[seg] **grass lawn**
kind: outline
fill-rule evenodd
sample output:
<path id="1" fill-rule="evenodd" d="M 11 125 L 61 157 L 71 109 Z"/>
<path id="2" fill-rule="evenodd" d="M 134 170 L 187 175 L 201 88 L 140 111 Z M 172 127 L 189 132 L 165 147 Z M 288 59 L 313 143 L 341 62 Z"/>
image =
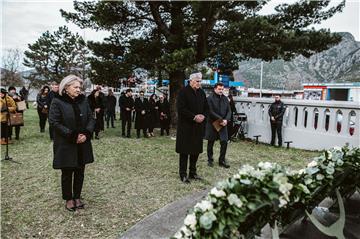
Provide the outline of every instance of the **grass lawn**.
<path id="1" fill-rule="evenodd" d="M 188 186 L 180 182 L 178 174 L 178 156 L 175 152 L 175 141 L 168 137 L 159 137 L 159 131 L 155 132 L 157 137 L 149 139 L 125 139 L 120 137 L 120 121 L 116 120 L 116 128 L 107 130 L 101 134 L 101 139 L 93 141 L 95 162 L 86 167 L 84 184 L 82 196 L 86 205 L 86 209 L 72 213 L 65 210 L 63 201 L 61 197 L 60 176 L 60 171 L 52 169 L 52 146 L 47 129 L 45 133 L 39 133 L 38 119 L 36 111 L 32 109 L 25 112 L 25 122 L 26 126 L 21 128 L 20 141 L 10 145 L 10 156 L 21 164 L 1 161 L 1 238 L 115 238 L 144 217 L 169 203 L 189 194 L 211 187 L 217 182 L 234 174 L 241 165 L 246 164 L 254 165 L 261 161 L 277 162 L 295 169 L 304 167 L 310 159 L 319 153 L 293 149 L 288 150 L 276 148 L 260 144 L 256 145 L 252 142 L 238 142 L 229 144 L 227 156 L 231 165 L 230 169 L 219 168 L 216 163 L 214 168 L 208 168 L 206 160 L 206 153 L 201 154 L 198 164 L 198 174 L 206 179 L 200 182 L 193 182 Z M 215 157 L 219 152 L 219 143 L 215 143 Z M 1 147 L 1 156 L 4 157 L 5 147 Z"/>

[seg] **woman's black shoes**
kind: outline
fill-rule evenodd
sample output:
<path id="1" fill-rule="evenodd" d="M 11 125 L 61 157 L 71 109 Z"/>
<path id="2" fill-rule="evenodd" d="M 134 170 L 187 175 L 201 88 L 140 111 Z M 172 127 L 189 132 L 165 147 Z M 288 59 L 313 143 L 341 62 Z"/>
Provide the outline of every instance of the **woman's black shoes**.
<path id="1" fill-rule="evenodd" d="M 72 207 L 68 207 L 67 204 L 68 200 L 65 205 L 65 209 L 72 212 L 75 212 L 76 210 L 75 202 L 73 200 L 73 206 Z"/>

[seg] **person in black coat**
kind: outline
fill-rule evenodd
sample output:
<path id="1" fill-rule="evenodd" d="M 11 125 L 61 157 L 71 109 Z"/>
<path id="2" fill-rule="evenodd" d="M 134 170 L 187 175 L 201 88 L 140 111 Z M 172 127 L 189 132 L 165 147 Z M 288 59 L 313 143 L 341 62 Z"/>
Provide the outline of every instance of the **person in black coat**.
<path id="1" fill-rule="evenodd" d="M 125 92 L 123 91 L 122 91 L 119 98 L 118 102 L 120 110 L 120 120 L 122 119 L 122 115 L 121 115 L 123 111 L 122 107 L 124 100 L 126 96 Z"/>
<path id="2" fill-rule="evenodd" d="M 99 139 L 99 132 L 103 130 L 104 130 L 104 114 L 105 106 L 103 101 L 103 97 L 101 97 L 99 88 L 92 91 L 92 93 L 88 96 L 88 100 L 90 108 L 93 112 L 94 117 L 96 121 L 95 130 L 94 129 L 95 135 L 95 139 Z"/>
<path id="3" fill-rule="evenodd" d="M 164 129 L 169 137 L 170 121 L 170 105 L 163 95 L 161 95 L 159 96 L 159 100 L 157 103 L 159 114 L 159 118 L 161 131 L 161 136 L 165 135 L 164 134 Z"/>
<path id="4" fill-rule="evenodd" d="M 177 102 L 178 122 L 176 140 L 176 152 L 180 154 L 179 165 L 179 172 L 181 181 L 185 183 L 190 183 L 189 179 L 202 179 L 197 175 L 196 164 L 199 154 L 203 152 L 203 141 L 205 125 L 205 120 L 208 113 L 208 105 L 205 92 L 200 87 L 201 85 L 202 73 L 195 73 L 190 75 L 189 84 L 179 91 Z M 189 173 L 189 177 L 187 177 L 187 166 L 189 157 L 190 158 Z"/>
<path id="5" fill-rule="evenodd" d="M 127 125 L 127 132 L 126 137 L 129 138 L 131 137 L 131 130 L 132 112 L 134 109 L 134 101 L 132 97 L 132 91 L 131 89 L 127 89 L 125 95 L 120 97 L 119 100 L 119 105 L 121 110 L 122 130 L 122 136 L 125 137 L 125 128 Z"/>
<path id="6" fill-rule="evenodd" d="M 283 116 L 285 112 L 286 108 L 284 104 L 281 100 L 281 96 L 279 95 L 275 95 L 275 102 L 271 104 L 270 109 L 269 107 L 268 113 L 270 117 L 271 132 L 272 134 L 271 141 L 271 145 L 274 146 L 275 142 L 276 133 L 277 133 L 278 139 L 278 144 L 280 148 L 282 145 L 282 126 Z"/>
<path id="7" fill-rule="evenodd" d="M 223 95 L 224 85 L 221 83 L 216 83 L 214 87 L 214 91 L 207 99 L 209 107 L 209 116 L 207 120 L 205 137 L 208 141 L 207 147 L 208 165 L 213 168 L 213 148 L 215 140 L 220 139 L 220 143 L 221 147 L 220 150 L 219 162 L 219 166 L 229 168 L 230 166 L 226 163 L 225 158 L 226 153 L 227 149 L 228 133 L 227 123 L 231 120 L 231 111 L 229 101 L 227 97 Z M 218 132 L 213 125 L 213 121 L 219 121 L 222 128 Z"/>
<path id="8" fill-rule="evenodd" d="M 153 137 L 154 137 L 154 133 L 153 132 L 154 128 L 158 125 L 159 119 L 158 121 L 159 115 L 158 111 L 159 107 L 156 100 L 156 95 L 154 94 L 152 94 L 149 99 L 149 110 L 148 121 L 149 135 Z"/>
<path id="9" fill-rule="evenodd" d="M 84 177 L 85 165 L 93 162 L 94 160 L 91 142 L 91 135 L 94 129 L 95 125 L 91 110 L 85 96 L 81 94 L 81 90 L 82 80 L 75 75 L 69 75 L 62 80 L 60 84 L 59 95 L 56 95 L 52 102 L 49 114 L 49 122 L 54 130 L 53 150 L 54 150 L 53 169 L 61 169 L 62 173 L 61 178 L 62 196 L 66 203 L 65 208 L 70 211 L 83 208 L 85 204 L 80 200 Z"/>
<path id="10" fill-rule="evenodd" d="M 142 129 L 144 137 L 146 138 L 148 137 L 147 133 L 147 129 L 149 124 L 149 120 L 150 108 L 148 100 L 144 97 L 144 93 L 145 92 L 141 91 L 139 92 L 139 96 L 135 101 L 135 110 L 136 114 L 135 123 L 135 127 L 137 135 L 137 138 L 140 138 L 140 132 Z"/>
<path id="11" fill-rule="evenodd" d="M 107 118 L 106 116 L 107 124 L 107 128 L 109 128 L 109 120 L 111 123 L 111 127 L 114 128 L 115 128 L 114 123 L 115 110 L 116 104 L 116 98 L 114 95 L 112 90 L 110 88 L 108 91 L 108 96 L 106 96 L 106 110 Z"/>
<path id="12" fill-rule="evenodd" d="M 40 91 L 38 95 L 37 96 L 37 110 L 39 118 L 39 120 L 40 132 L 43 133 L 45 132 L 45 128 L 46 122 L 48 116 L 49 104 L 48 106 L 49 100 L 49 93 L 50 89 L 48 86 L 44 86 Z"/>
<path id="13" fill-rule="evenodd" d="M 53 81 L 51 84 L 51 91 L 49 93 L 48 101 L 49 111 L 51 106 L 52 100 L 56 97 L 54 96 L 58 95 L 59 88 L 59 84 L 57 82 Z M 50 124 L 49 127 L 49 131 L 50 139 L 53 140 L 53 130 Z"/>

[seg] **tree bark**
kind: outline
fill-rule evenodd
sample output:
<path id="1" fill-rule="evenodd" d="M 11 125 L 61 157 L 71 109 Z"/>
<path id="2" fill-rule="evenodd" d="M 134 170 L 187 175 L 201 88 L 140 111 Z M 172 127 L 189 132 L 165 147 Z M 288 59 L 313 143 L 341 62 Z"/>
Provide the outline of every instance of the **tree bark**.
<path id="1" fill-rule="evenodd" d="M 184 85 L 185 75 L 184 71 L 182 71 L 178 70 L 178 71 L 171 72 L 169 75 L 170 85 L 170 96 L 169 100 L 170 106 L 171 119 L 171 123 L 173 127 L 176 127 L 177 123 L 177 111 L 176 104 L 178 93 L 180 90 Z"/>

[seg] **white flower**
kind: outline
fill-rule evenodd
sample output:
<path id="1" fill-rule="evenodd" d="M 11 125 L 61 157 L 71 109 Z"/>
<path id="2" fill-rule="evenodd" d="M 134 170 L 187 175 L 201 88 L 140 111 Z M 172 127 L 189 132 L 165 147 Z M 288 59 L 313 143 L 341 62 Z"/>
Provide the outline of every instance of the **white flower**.
<path id="1" fill-rule="evenodd" d="M 318 165 L 317 161 L 314 160 L 310 162 L 307 166 L 309 168 L 316 167 Z"/>
<path id="2" fill-rule="evenodd" d="M 305 173 L 305 169 L 300 169 L 298 172 L 299 175 L 301 175 Z"/>
<path id="3" fill-rule="evenodd" d="M 249 179 L 241 179 L 240 181 L 242 184 L 249 185 L 252 183 Z"/>
<path id="4" fill-rule="evenodd" d="M 232 177 L 235 179 L 240 179 L 241 177 L 241 175 L 240 174 L 236 174 Z"/>
<path id="5" fill-rule="evenodd" d="M 242 175 L 246 175 L 250 173 L 252 171 L 254 171 L 254 167 L 253 167 L 249 165 L 245 165 L 239 170 L 239 174 Z"/>
<path id="6" fill-rule="evenodd" d="M 339 159 L 338 159 L 336 163 L 340 166 L 342 166 L 344 164 L 343 160 Z"/>
<path id="7" fill-rule="evenodd" d="M 310 178 L 305 178 L 304 183 L 307 185 L 311 184 L 313 180 Z"/>
<path id="8" fill-rule="evenodd" d="M 328 157 L 326 158 L 331 159 L 332 157 L 332 152 L 328 151 L 327 150 L 327 155 Z"/>
<path id="9" fill-rule="evenodd" d="M 279 191 L 284 194 L 288 195 L 290 190 L 293 188 L 293 185 L 289 183 L 284 183 L 286 184 L 281 184 L 279 188 Z"/>
<path id="10" fill-rule="evenodd" d="M 260 180 L 262 180 L 264 178 L 265 174 L 265 172 L 260 170 L 254 170 L 250 172 L 250 174 L 251 176 L 256 178 Z"/>
<path id="11" fill-rule="evenodd" d="M 203 229 L 204 228 L 208 230 L 211 229 L 212 225 L 212 222 L 216 220 L 216 217 L 213 212 L 207 212 L 203 214 L 200 218 L 200 225 Z"/>
<path id="12" fill-rule="evenodd" d="M 342 151 L 342 148 L 338 146 L 335 146 L 333 149 L 337 151 Z"/>
<path id="13" fill-rule="evenodd" d="M 279 200 L 279 206 L 280 208 L 285 206 L 287 203 L 287 202 L 284 198 L 280 197 Z"/>
<path id="14" fill-rule="evenodd" d="M 187 215 L 185 219 L 184 218 L 184 223 L 187 227 L 188 226 L 193 230 L 195 230 L 196 223 L 197 223 L 196 217 L 194 213 Z"/>
<path id="15" fill-rule="evenodd" d="M 334 173 L 335 171 L 335 169 L 334 168 L 330 166 L 331 167 L 327 167 L 326 170 L 327 174 L 331 174 L 330 175 Z"/>
<path id="16" fill-rule="evenodd" d="M 241 200 L 240 200 L 236 194 L 230 194 L 227 198 L 228 201 L 230 205 L 235 205 L 240 208 L 241 208 L 243 204 Z"/>
<path id="17" fill-rule="evenodd" d="M 306 169 L 306 173 L 310 175 L 312 175 L 318 172 L 319 170 L 319 168 L 315 167 L 309 167 L 307 168 Z"/>
<path id="18" fill-rule="evenodd" d="M 308 188 L 304 185 L 303 184 L 299 184 L 299 185 L 302 189 L 303 192 L 307 194 L 310 194 L 310 192 Z"/>
<path id="19" fill-rule="evenodd" d="M 218 198 L 223 197 L 227 196 L 226 195 L 226 194 L 223 190 L 219 190 L 215 187 L 211 190 L 210 194 L 213 195 Z"/>
<path id="20" fill-rule="evenodd" d="M 271 169 L 272 169 L 273 165 L 269 162 L 265 162 L 264 164 L 264 162 L 260 162 L 258 165 L 258 167 L 266 170 Z"/>
<path id="21" fill-rule="evenodd" d="M 213 206 L 211 202 L 207 200 L 205 200 L 201 201 L 202 202 L 196 204 L 195 207 L 195 208 L 199 208 L 201 211 L 205 212 L 205 211 L 213 209 Z"/>
<path id="22" fill-rule="evenodd" d="M 286 183 L 287 183 L 288 180 L 286 176 L 282 173 L 278 173 L 273 176 L 273 181 L 278 184 L 280 185 Z"/>
<path id="23" fill-rule="evenodd" d="M 322 174 L 317 174 L 316 177 L 316 179 L 320 181 L 320 180 L 324 179 L 324 175 Z"/>
<path id="24" fill-rule="evenodd" d="M 185 238 L 189 238 L 192 234 L 192 232 L 185 226 L 183 226 L 183 228 L 182 226 L 180 230 L 185 234 Z"/>

